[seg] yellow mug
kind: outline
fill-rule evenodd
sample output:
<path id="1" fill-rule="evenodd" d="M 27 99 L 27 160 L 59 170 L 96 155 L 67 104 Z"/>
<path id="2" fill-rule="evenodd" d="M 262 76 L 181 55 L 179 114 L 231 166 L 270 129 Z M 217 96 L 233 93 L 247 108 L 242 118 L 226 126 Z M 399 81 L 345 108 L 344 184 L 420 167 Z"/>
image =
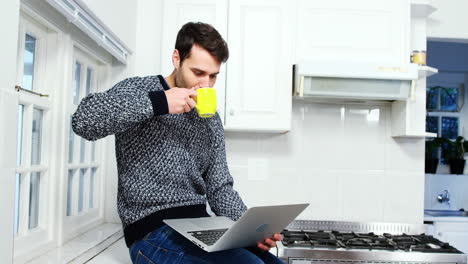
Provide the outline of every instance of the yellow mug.
<path id="1" fill-rule="evenodd" d="M 202 88 L 196 89 L 197 95 L 195 99 L 196 104 L 195 108 L 199 116 L 199 117 L 206 118 L 214 116 L 216 112 L 216 90 L 213 88 L 207 87 Z"/>

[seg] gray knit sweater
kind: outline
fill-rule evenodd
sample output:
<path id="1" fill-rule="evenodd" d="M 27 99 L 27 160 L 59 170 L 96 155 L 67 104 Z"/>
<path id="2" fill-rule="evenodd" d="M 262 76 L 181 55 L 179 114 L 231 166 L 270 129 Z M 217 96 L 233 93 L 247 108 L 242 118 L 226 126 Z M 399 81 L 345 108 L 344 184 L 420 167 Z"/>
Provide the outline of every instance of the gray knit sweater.
<path id="1" fill-rule="evenodd" d="M 205 208 L 206 200 L 215 214 L 229 217 L 235 221 L 245 212 L 246 208 L 239 195 L 233 188 L 233 180 L 228 170 L 225 154 L 224 133 L 219 114 L 212 118 L 199 118 L 194 110 L 183 114 L 168 114 L 167 103 L 164 90 L 170 89 L 161 75 L 155 76 L 129 78 L 120 82 L 109 90 L 101 93 L 91 93 L 82 100 L 72 118 L 72 125 L 75 133 L 88 140 L 96 140 L 115 133 L 117 166 L 118 170 L 118 211 L 122 221 L 128 246 L 159 226 L 162 219 L 170 217 L 181 217 L 204 216 L 206 212 L 200 213 L 200 208 Z"/>

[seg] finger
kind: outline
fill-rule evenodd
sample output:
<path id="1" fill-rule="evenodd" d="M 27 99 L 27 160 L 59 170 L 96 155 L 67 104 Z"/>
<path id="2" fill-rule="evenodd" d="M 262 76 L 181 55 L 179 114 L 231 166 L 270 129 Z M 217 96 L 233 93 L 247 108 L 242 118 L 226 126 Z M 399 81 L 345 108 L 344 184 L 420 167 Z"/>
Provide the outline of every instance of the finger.
<path id="1" fill-rule="evenodd" d="M 263 244 L 261 243 L 257 243 L 257 247 L 261 250 L 263 251 L 267 251 L 271 248 L 269 248 Z"/>
<path id="2" fill-rule="evenodd" d="M 188 93 L 189 97 L 196 98 L 194 97 L 198 97 L 197 96 L 196 88 L 191 88 Z"/>
<path id="3" fill-rule="evenodd" d="M 267 238 L 266 240 L 265 238 L 264 244 L 271 248 L 274 247 L 276 247 L 276 242 L 269 238 Z"/>
<path id="4" fill-rule="evenodd" d="M 182 107 L 184 107 L 184 112 L 189 112 L 191 109 L 190 105 L 189 105 L 187 101 L 186 104 Z"/>
<path id="5" fill-rule="evenodd" d="M 187 100 L 188 106 L 189 104 L 190 109 L 194 108 L 196 104 L 194 100 L 190 98 Z"/>
<path id="6" fill-rule="evenodd" d="M 272 239 L 276 241 L 280 241 L 282 238 L 281 234 L 277 233 L 275 233 L 272 238 Z"/>

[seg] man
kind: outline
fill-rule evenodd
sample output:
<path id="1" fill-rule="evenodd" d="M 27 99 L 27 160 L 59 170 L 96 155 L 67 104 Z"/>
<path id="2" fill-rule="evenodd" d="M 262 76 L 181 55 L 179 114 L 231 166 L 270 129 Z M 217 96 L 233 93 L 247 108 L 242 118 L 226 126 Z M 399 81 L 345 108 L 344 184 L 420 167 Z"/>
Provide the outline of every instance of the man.
<path id="1" fill-rule="evenodd" d="M 206 201 L 215 214 L 229 217 L 235 221 L 246 211 L 246 207 L 233 187 L 233 180 L 228 170 L 225 154 L 224 131 L 218 114 L 211 118 L 200 118 L 193 109 L 195 105 L 196 89 L 202 87 L 213 87 L 220 69 L 220 65 L 228 60 L 228 47 L 218 32 L 211 25 L 200 23 L 188 23 L 179 30 L 172 58 L 174 70 L 168 77 L 154 76 L 129 78 L 120 82 L 106 92 L 90 94 L 83 99 L 73 117 L 72 122 L 75 133 L 89 140 L 95 140 L 115 133 L 118 171 L 118 212 L 123 223 L 125 240 L 134 263 L 283 263 L 267 251 L 282 238 L 277 234 L 254 247 L 249 249 L 235 249 L 209 253 L 202 250 L 163 223 L 162 219 L 197 217 L 207 217 Z"/>

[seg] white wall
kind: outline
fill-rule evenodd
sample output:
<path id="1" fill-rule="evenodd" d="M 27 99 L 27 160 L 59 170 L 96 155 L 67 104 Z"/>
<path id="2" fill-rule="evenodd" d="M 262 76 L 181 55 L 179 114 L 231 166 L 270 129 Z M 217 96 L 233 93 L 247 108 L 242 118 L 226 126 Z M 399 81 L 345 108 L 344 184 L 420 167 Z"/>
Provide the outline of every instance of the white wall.
<path id="1" fill-rule="evenodd" d="M 466 16 L 466 10 L 468 10 L 468 1 L 464 0 L 431 0 L 432 4 L 438 9 L 432 14 L 431 14 L 427 22 L 427 30 L 428 38 L 440 38 L 459 39 L 463 39 L 468 40 L 468 32 L 466 29 L 468 25 L 468 16 Z"/>
<path id="2" fill-rule="evenodd" d="M 293 120 L 291 133 L 282 134 L 226 133 L 227 154 L 231 172 L 235 180 L 235 189 L 239 191 L 248 206 L 292 202 L 309 202 L 311 206 L 299 217 L 304 219 L 325 220 L 381 221 L 390 222 L 421 223 L 423 218 L 424 163 L 424 139 L 395 139 L 390 136 L 390 106 L 367 106 L 308 103 L 293 101 Z"/>
<path id="3" fill-rule="evenodd" d="M 424 208 L 427 209 L 450 210 L 458 210 L 462 208 L 468 211 L 468 195 L 466 191 L 468 188 L 468 175 L 435 174 L 427 174 L 425 178 L 425 197 Z M 436 198 L 439 194 L 444 192 L 444 190 L 448 190 L 450 194 L 450 204 L 443 203 L 439 203 Z"/>
<path id="4" fill-rule="evenodd" d="M 3 24 L 0 28 L 0 32 L 3 39 L 0 50 L 1 63 L 0 68 L 0 144 L 2 151 L 0 154 L 0 210 L 1 214 L 0 221 L 0 263 L 12 263 L 13 257 L 13 238 L 14 204 L 16 155 L 11 152 L 3 151 L 6 149 L 15 149 L 16 145 L 16 115 L 9 110 L 13 109 L 17 109 L 16 93 L 14 87 L 16 80 L 16 61 L 18 32 L 19 14 L 19 0 L 5 1 L 0 10 L 0 14 Z"/>
<path id="5" fill-rule="evenodd" d="M 160 74 L 161 66 L 161 58 L 162 24 L 163 23 L 161 14 L 162 6 L 162 1 L 146 0 L 138 0 L 137 18 L 136 41 L 136 47 L 134 55 L 135 57 L 135 69 L 134 74 L 137 76 L 144 76 Z M 163 58 L 169 60 L 171 58 Z"/>
<path id="6" fill-rule="evenodd" d="M 131 50 L 135 50 L 135 37 L 137 6 L 138 1 L 130 0 L 132 1 L 124 0 L 81 0 L 85 5 L 95 13 L 97 17 L 117 35 Z"/>

